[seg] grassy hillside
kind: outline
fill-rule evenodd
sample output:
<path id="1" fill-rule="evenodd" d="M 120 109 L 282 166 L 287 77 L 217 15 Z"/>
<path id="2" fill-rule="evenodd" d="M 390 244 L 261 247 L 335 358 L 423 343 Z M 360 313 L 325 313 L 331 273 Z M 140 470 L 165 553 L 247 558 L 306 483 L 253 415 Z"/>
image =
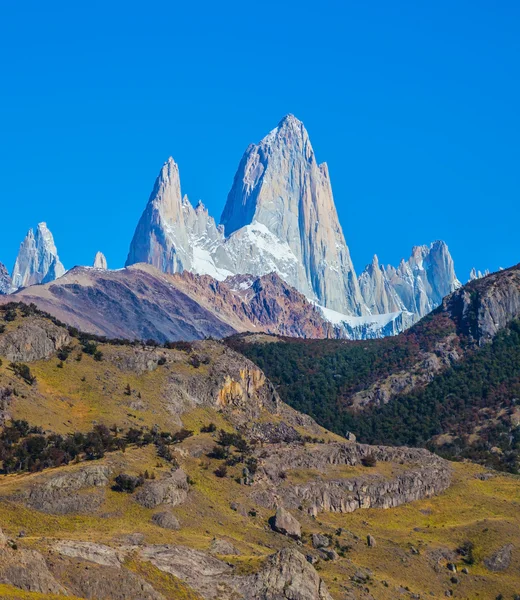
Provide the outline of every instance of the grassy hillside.
<path id="1" fill-rule="evenodd" d="M 0 475 L 0 524 L 11 545 L 0 547 L 0 598 L 52 598 L 58 594 L 28 591 L 29 583 L 17 578 L 18 587 L 4 581 L 7 576 L 14 577 L 11 562 L 33 550 L 43 555 L 51 575 L 68 586 L 70 597 L 85 598 L 81 591 L 86 572 L 92 582 L 115 580 L 121 589 L 137 589 L 133 575 L 166 598 L 192 600 L 202 598 L 192 582 L 163 570 L 142 557 L 143 549 L 160 545 L 198 550 L 209 556 L 215 539 L 231 543 L 240 554 L 215 554 L 237 579 L 258 572 L 275 551 L 291 547 L 316 560 L 315 567 L 335 600 L 347 598 L 389 600 L 419 597 L 444 597 L 449 589 L 455 598 L 514 598 L 520 587 L 520 558 L 514 549 L 510 565 L 502 572 L 492 572 L 484 561 L 507 543 L 520 548 L 520 480 L 516 476 L 496 473 L 486 476 L 483 467 L 462 463 L 454 465 L 452 486 L 440 495 L 384 510 L 370 508 L 349 513 L 321 512 L 314 517 L 302 507 L 289 509 L 302 525 L 301 543 L 273 531 L 268 523 L 275 510 L 266 506 L 258 492 L 265 483 L 261 457 L 270 450 L 270 442 L 251 443 L 254 430 L 285 423 L 300 435 L 309 437 L 304 445 L 286 444 L 293 449 L 307 448 L 311 456 L 341 439 L 273 400 L 273 392 L 256 367 L 221 344 L 209 341 L 167 349 L 95 342 L 95 351 L 82 337 L 71 337 L 61 350 L 52 351 L 48 357 L 32 361 L 14 361 L 3 353 L 0 371 L 5 433 L 15 420 L 25 419 L 39 431 L 25 432 L 15 444 L 41 436 L 51 444 L 55 433 L 66 439 L 79 432 L 87 434 L 102 425 L 127 442 L 119 449 L 110 446 L 97 458 L 88 461 L 86 451 L 61 467 L 23 466 L 21 472 Z M 86 467 L 106 467 L 111 484 L 63 494 L 89 498 L 79 510 L 51 513 L 34 502 L 35 491 L 52 489 L 58 476 L 70 478 Z M 379 478 L 390 481 L 406 468 L 402 463 L 379 462 L 375 465 L 329 466 L 325 472 L 300 466 L 284 471 L 279 490 L 312 481 L 347 480 Z M 150 483 L 164 481 L 177 465 L 188 477 L 187 501 L 174 505 L 144 506 L 137 501 L 138 492 Z M 106 567 L 77 556 L 72 558 L 57 551 L 57 544 L 93 542 L 122 553 L 120 567 Z M 0 348 L 10 331 L 19 341 L 25 328 L 39 323 L 40 315 L 23 316 L 19 307 L 0 335 Z M 112 489 L 120 473 L 135 477 L 148 471 L 148 478 L 133 494 Z M 322 557 L 312 545 L 312 533 L 328 535 L 336 555 L 332 560 Z M 151 519 L 162 510 L 174 515 L 180 523 L 178 530 L 164 529 Z M 256 457 L 260 463 L 252 485 L 240 481 L 246 461 Z M 167 431 L 174 441 L 168 443 L 171 459 L 160 455 L 157 437 Z M 12 362 L 26 365 L 35 381 L 24 379 L 24 371 L 13 370 Z M 139 430 L 151 439 L 134 441 L 129 430 Z M 367 534 L 375 537 L 376 547 L 367 546 Z M 186 438 L 174 436 L 183 429 L 193 432 Z M 224 444 L 222 430 L 236 437 Z M 215 472 L 225 465 L 227 470 L 221 478 Z M 457 574 L 448 570 L 448 562 L 456 565 Z M 227 455 L 220 456 L 214 448 L 224 448 Z M 20 350 L 28 352 L 26 338 Z"/>

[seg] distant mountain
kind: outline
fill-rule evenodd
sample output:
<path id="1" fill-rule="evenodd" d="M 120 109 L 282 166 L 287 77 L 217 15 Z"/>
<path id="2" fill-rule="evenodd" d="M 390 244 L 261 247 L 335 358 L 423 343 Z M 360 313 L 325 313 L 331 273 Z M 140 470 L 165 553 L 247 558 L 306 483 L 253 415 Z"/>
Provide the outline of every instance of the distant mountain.
<path id="1" fill-rule="evenodd" d="M 45 285 L 30 287 L 4 298 L 4 302 L 19 301 L 36 304 L 39 308 L 55 316 L 61 321 L 87 332 L 114 338 L 166 341 L 203 339 L 207 337 L 221 338 L 237 332 L 261 332 L 300 337 L 339 337 L 345 334 L 322 317 L 322 313 L 300 293 L 286 284 L 277 274 L 271 274 L 260 277 L 236 276 L 221 282 L 208 276 L 198 276 L 187 272 L 171 275 L 162 273 L 150 265 L 138 264 L 122 270 L 110 271 L 95 268 L 75 267 L 58 280 Z"/>
<path id="2" fill-rule="evenodd" d="M 7 294 L 10 289 L 12 284 L 10 276 L 7 269 L 4 264 L 0 263 L 0 294 Z"/>
<path id="3" fill-rule="evenodd" d="M 380 266 L 376 255 L 370 265 L 366 267 L 359 279 L 360 287 L 364 301 L 371 313 L 375 314 L 399 311 L 406 311 L 419 317 L 423 317 L 439 305 L 444 297 L 459 288 L 461 284 L 456 277 L 453 261 L 446 244 L 441 241 L 437 241 L 428 246 L 417 246 L 412 249 L 412 253 L 407 262 L 403 259 L 397 268 Z"/>
<path id="4" fill-rule="evenodd" d="M 59 259 L 53 236 L 46 224 L 42 222 L 37 225 L 36 233 L 30 229 L 21 245 L 14 267 L 11 278 L 12 278 L 11 291 L 14 291 L 20 288 L 42 283 L 46 283 L 60 277 L 65 273 L 65 269 Z"/>
<path id="5" fill-rule="evenodd" d="M 186 196 L 182 197 L 178 165 L 170 158 L 164 165 L 155 183 L 151 196 L 133 237 L 126 264 L 146 262 L 167 273 L 188 271 L 198 274 L 207 274 L 219 280 L 238 274 L 260 276 L 273 272 L 316 304 L 347 317 L 359 317 L 387 314 L 386 322 L 393 322 L 398 330 L 422 316 L 438 305 L 444 295 L 459 286 L 447 247 L 443 242 L 414 248 L 410 259 L 401 263 L 397 269 L 392 267 L 380 268 L 377 261 L 368 267 L 358 280 L 336 211 L 327 164 L 318 164 L 304 124 L 289 114 L 260 143 L 250 145 L 242 158 L 218 226 L 201 202 L 194 208 Z M 346 331 L 351 326 L 344 318 Z M 404 313 L 396 319 L 395 313 Z"/>

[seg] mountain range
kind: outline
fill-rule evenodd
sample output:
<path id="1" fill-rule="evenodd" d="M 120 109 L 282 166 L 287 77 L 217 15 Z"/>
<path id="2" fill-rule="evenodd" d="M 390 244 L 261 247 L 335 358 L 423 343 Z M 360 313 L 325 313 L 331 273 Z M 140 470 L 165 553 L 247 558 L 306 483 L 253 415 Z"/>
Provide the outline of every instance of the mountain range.
<path id="1" fill-rule="evenodd" d="M 441 241 L 413 248 L 410 258 L 397 266 L 381 265 L 377 257 L 357 276 L 337 214 L 327 164 L 318 162 L 303 122 L 289 114 L 261 141 L 248 147 L 241 160 L 218 225 L 200 201 L 195 208 L 181 191 L 179 168 L 172 157 L 163 165 L 130 244 L 126 267 L 145 262 L 164 274 L 191 273 L 195 276 L 210 276 L 215 290 L 233 288 L 236 276 L 250 276 L 253 280 L 275 272 L 283 284 L 280 289 L 271 288 L 275 297 L 288 285 L 319 309 L 322 319 L 330 323 L 318 327 L 330 337 L 364 338 L 391 335 L 404 330 L 436 307 L 446 295 L 460 287 L 447 245 Z M 22 244 L 9 282 L 5 267 L 0 272 L 0 293 L 13 292 L 37 284 L 46 284 L 60 278 L 65 272 L 51 234 L 45 223 L 40 223 L 35 234 L 31 229 Z M 93 264 L 97 271 L 107 270 L 106 258 L 98 252 Z M 124 269 L 117 279 L 128 277 L 128 288 L 136 283 L 135 275 Z M 93 302 L 91 310 L 100 311 L 103 307 Z M 36 298 L 44 293 L 35 290 L 32 295 Z M 69 286 L 70 277 L 59 284 Z M 111 320 L 110 313 L 105 313 L 105 320 Z M 226 282 L 226 286 L 218 286 L 216 282 Z M 128 330 L 127 338 L 136 332 Z M 211 280 L 203 279 L 202 286 Z"/>

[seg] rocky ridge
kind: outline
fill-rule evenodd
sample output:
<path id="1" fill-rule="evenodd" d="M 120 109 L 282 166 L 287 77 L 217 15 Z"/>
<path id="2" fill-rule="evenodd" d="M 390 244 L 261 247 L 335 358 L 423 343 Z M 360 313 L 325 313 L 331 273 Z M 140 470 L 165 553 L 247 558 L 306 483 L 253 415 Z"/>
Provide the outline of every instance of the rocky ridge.
<path id="1" fill-rule="evenodd" d="M 7 269 L 4 264 L 0 263 L 0 294 L 7 294 L 10 290 L 12 283 L 10 276 Z"/>
<path id="2" fill-rule="evenodd" d="M 150 265 L 140 264 L 122 270 L 112 271 L 79 267 L 73 268 L 58 281 L 36 287 L 30 287 L 3 299 L 4 302 L 17 301 L 32 303 L 66 323 L 84 331 L 113 338 L 138 339 L 164 341 L 201 339 L 208 337 L 222 338 L 237 332 L 253 331 L 300 337 L 340 337 L 344 335 L 341 329 L 324 319 L 320 311 L 301 294 L 289 286 L 277 275 L 273 273 L 262 277 L 236 276 L 221 282 L 209 276 L 196 276 L 187 271 L 173 275 L 164 274 Z"/>
<path id="3" fill-rule="evenodd" d="M 459 286 L 446 244 L 437 241 L 430 247 L 415 247 L 409 260 L 401 263 L 397 269 L 390 266 L 381 269 L 376 261 L 368 267 L 358 281 L 335 207 L 327 164 L 318 164 L 304 124 L 289 114 L 261 141 L 248 147 L 241 161 L 218 226 L 201 202 L 194 208 L 186 196 L 182 196 L 178 166 L 171 157 L 162 168 L 132 240 L 126 264 L 149 263 L 167 273 L 188 271 L 222 280 L 231 275 L 251 275 L 256 277 L 275 272 L 286 282 L 315 303 L 345 316 L 345 330 L 349 332 L 348 317 L 406 312 L 421 317 L 439 304 L 443 296 Z M 389 329 L 402 330 L 411 319 L 403 317 Z M 354 335 L 363 335 L 363 323 L 353 328 Z"/>

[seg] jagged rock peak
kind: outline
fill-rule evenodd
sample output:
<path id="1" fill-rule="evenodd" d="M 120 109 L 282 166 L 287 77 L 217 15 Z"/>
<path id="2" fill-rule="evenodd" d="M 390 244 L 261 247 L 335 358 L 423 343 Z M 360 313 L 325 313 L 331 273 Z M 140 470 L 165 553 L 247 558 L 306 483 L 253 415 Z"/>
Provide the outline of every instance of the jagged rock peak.
<path id="1" fill-rule="evenodd" d="M 107 270 L 107 261 L 105 256 L 102 252 L 98 251 L 95 256 L 93 267 L 98 269 Z"/>
<path id="2" fill-rule="evenodd" d="M 279 241 L 287 245 L 297 264 L 296 270 L 287 281 L 303 293 L 326 307 L 349 314 L 362 314 L 364 309 L 354 269 L 336 211 L 327 167 L 317 163 L 307 132 L 302 122 L 289 114 L 266 136 L 257 144 L 253 144 L 248 147 L 241 161 L 221 217 L 225 232 L 229 236 L 253 224 L 262 226 Z"/>
<path id="3" fill-rule="evenodd" d="M 0 294 L 8 294 L 12 284 L 11 279 L 7 269 L 3 263 L 0 263 Z"/>
<path id="4" fill-rule="evenodd" d="M 406 261 L 402 259 L 397 269 L 390 265 L 383 269 L 376 268 L 374 260 L 360 276 L 360 287 L 365 303 L 372 312 L 388 312 L 381 309 L 392 307 L 390 311 L 397 310 L 405 310 L 414 314 L 416 319 L 424 316 L 439 305 L 443 298 L 461 286 L 456 276 L 452 257 L 445 242 L 441 241 L 436 241 L 429 245 L 413 246 L 410 258 Z"/>
<path id="5" fill-rule="evenodd" d="M 187 270 L 197 273 L 207 273 L 223 280 L 230 272 L 220 275 L 207 253 L 209 248 L 213 248 L 217 242 L 223 239 L 223 234 L 217 227 L 214 220 L 201 203 L 194 209 L 187 196 L 182 197 L 179 168 L 171 156 L 164 164 L 156 180 L 147 205 L 140 219 L 130 246 L 126 266 L 142 262 L 148 263 L 167 273 L 175 273 Z"/>
<path id="6" fill-rule="evenodd" d="M 36 284 L 47 283 L 56 279 L 64 274 L 65 270 L 59 259 L 57 250 L 53 236 L 45 223 L 42 222 L 37 225 L 36 234 L 30 229 L 21 245 L 12 273 L 12 280 L 11 291 L 24 287 Z"/>
<path id="7" fill-rule="evenodd" d="M 470 281 L 472 281 L 485 277 L 490 274 L 490 271 L 487 269 L 483 272 L 479 270 L 478 271 L 474 268 L 472 268 L 470 272 L 469 282 Z M 498 270 L 503 270 L 502 268 Z"/>

